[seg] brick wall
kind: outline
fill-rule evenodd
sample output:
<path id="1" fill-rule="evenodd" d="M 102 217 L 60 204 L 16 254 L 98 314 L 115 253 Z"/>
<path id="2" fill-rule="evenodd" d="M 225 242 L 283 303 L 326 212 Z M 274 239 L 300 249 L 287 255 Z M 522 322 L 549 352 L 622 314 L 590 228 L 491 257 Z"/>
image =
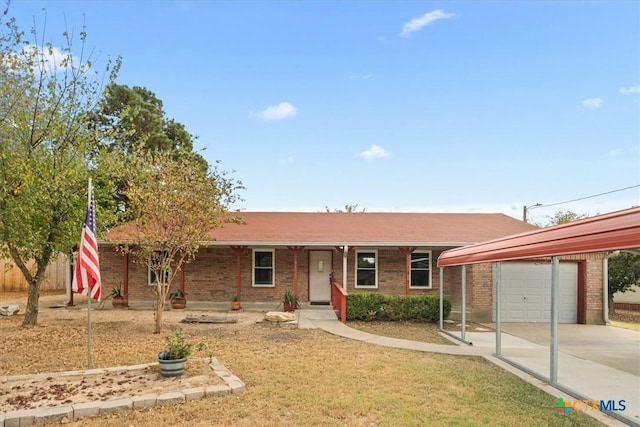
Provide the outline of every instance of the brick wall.
<path id="1" fill-rule="evenodd" d="M 230 247 L 201 248 L 196 259 L 185 266 L 185 289 L 189 300 L 218 302 L 229 301 L 236 292 L 236 255 Z M 241 300 L 246 301 L 280 301 L 286 288 L 293 288 L 293 253 L 287 249 L 275 249 L 275 287 L 252 287 L 252 263 L 253 251 L 249 248 L 241 254 Z M 347 289 L 348 293 L 363 292 L 379 292 L 385 294 L 405 294 L 405 256 L 398 248 L 382 248 L 377 251 L 378 275 L 378 288 L 355 288 L 355 251 L 349 251 L 347 261 Z M 560 261 L 586 262 L 586 306 L 588 323 L 595 323 L 602 308 L 602 265 L 603 253 L 564 255 Z M 491 311 L 493 302 L 492 263 L 467 265 L 467 307 Z M 123 255 L 112 247 L 106 246 L 100 248 L 101 272 L 105 293 L 123 281 Z M 129 300 L 151 300 L 152 296 L 148 281 L 148 266 L 137 264 L 130 256 L 129 267 Z M 444 271 L 444 295 L 450 298 L 453 305 L 459 307 L 461 299 L 461 267 L 446 267 Z M 309 249 L 305 249 L 298 255 L 298 296 L 301 301 L 309 301 Z M 426 294 L 439 295 L 439 270 L 434 263 L 441 252 L 432 250 L 431 257 L 432 289 L 409 289 L 412 295 Z M 342 282 L 342 253 L 334 248 L 332 270 L 335 279 Z M 171 286 L 178 287 L 180 277 L 179 273 Z"/>
<path id="2" fill-rule="evenodd" d="M 602 323 L 602 311 L 603 307 L 602 290 L 603 277 L 602 262 L 605 252 L 568 255 L 559 257 L 561 262 L 585 262 L 585 292 L 586 324 L 597 324 Z M 466 307 L 470 314 L 469 318 L 473 320 L 473 311 L 483 314 L 482 321 L 490 321 L 490 314 L 493 308 L 493 284 L 492 263 L 467 265 L 467 290 Z M 460 310 L 461 298 L 461 267 L 446 267 L 444 281 L 444 294 L 450 297 L 454 309 Z M 543 260 L 550 263 L 550 257 Z M 542 259 L 528 261 L 541 261 Z"/>
<path id="3" fill-rule="evenodd" d="M 210 247 L 200 249 L 196 259 L 184 266 L 185 288 L 188 300 L 197 301 L 229 301 L 237 291 L 236 278 L 236 254 L 230 247 Z M 275 264 L 275 287 L 252 287 L 252 264 L 253 250 L 247 249 L 241 254 L 241 301 L 280 301 L 286 288 L 293 288 L 293 253 L 287 249 L 276 249 L 274 254 Z M 355 288 L 355 251 L 349 251 L 347 264 L 348 274 L 347 286 L 348 292 L 380 292 L 386 294 L 405 294 L 405 255 L 398 249 L 378 249 L 378 289 Z M 123 255 L 112 247 L 103 246 L 100 253 L 103 282 L 114 286 L 123 282 Z M 151 289 L 148 285 L 148 266 L 137 263 L 130 256 L 129 265 L 129 300 L 147 300 L 152 298 Z M 298 296 L 301 301 L 309 301 L 309 249 L 304 249 L 298 256 Z M 434 261 L 441 252 L 432 252 L 431 259 L 432 289 L 410 289 L 410 295 L 439 294 L 439 274 Z M 335 279 L 342 282 L 342 252 L 333 248 L 333 263 L 331 267 Z M 179 287 L 180 273 L 174 279 L 172 287 Z"/>

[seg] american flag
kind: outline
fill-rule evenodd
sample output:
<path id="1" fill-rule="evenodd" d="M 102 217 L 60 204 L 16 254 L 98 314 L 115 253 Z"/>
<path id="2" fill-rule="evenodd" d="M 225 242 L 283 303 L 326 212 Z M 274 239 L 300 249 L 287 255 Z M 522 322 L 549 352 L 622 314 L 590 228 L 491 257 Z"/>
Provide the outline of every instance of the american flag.
<path id="1" fill-rule="evenodd" d="M 82 231 L 80 244 L 73 277 L 72 289 L 75 292 L 87 295 L 89 288 L 91 297 L 97 301 L 101 301 L 101 282 L 96 231 L 94 200 L 91 182 L 89 182 L 89 201 L 85 219 Z"/>

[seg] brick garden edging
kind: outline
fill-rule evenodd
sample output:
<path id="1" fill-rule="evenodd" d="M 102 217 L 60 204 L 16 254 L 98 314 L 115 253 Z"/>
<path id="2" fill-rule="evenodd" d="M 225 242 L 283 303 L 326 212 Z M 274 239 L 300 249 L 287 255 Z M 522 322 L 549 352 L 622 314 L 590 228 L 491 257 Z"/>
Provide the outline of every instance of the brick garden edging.
<path id="1" fill-rule="evenodd" d="M 102 401 L 74 403 L 55 407 L 20 410 L 4 413 L 0 412 L 0 427 L 18 427 L 58 422 L 65 418 L 70 419 L 77 419 L 93 415 L 106 414 L 156 406 L 174 404 L 199 399 L 204 397 L 226 395 L 232 393 L 239 393 L 245 389 L 245 384 L 214 358 L 213 357 L 208 365 L 225 384 L 206 387 L 189 388 L 176 391 L 169 391 L 159 394 L 148 394 Z M 144 369 L 158 365 L 157 361 L 155 363 L 100 369 L 55 373 L 56 376 L 89 375 L 102 373 Z M 32 375 L 19 375 L 1 378 L 2 382 L 14 381 L 24 379 L 45 379 L 51 376 L 51 373 Z"/>

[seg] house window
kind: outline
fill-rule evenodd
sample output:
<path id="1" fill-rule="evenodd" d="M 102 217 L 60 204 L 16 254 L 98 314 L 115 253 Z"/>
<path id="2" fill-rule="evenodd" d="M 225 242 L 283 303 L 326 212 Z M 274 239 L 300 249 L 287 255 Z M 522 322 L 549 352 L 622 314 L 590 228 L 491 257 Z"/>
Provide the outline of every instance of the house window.
<path id="1" fill-rule="evenodd" d="M 430 252 L 413 252 L 411 255 L 411 276 L 410 287 L 414 288 L 431 289 L 431 270 L 430 265 L 431 253 Z"/>
<path id="2" fill-rule="evenodd" d="M 158 279 L 155 272 L 152 267 L 158 264 L 163 262 L 168 256 L 168 251 L 156 251 L 149 257 L 148 270 L 148 285 L 153 286 L 157 285 Z M 164 284 L 168 283 L 169 277 L 169 272 L 168 269 L 165 273 L 165 277 Z"/>
<path id="3" fill-rule="evenodd" d="M 377 251 L 356 251 L 356 271 L 355 284 L 356 288 L 377 288 Z"/>
<path id="4" fill-rule="evenodd" d="M 273 249 L 269 250 L 261 249 L 253 251 L 253 286 L 262 287 L 271 287 L 275 286 L 274 278 L 275 252 Z"/>

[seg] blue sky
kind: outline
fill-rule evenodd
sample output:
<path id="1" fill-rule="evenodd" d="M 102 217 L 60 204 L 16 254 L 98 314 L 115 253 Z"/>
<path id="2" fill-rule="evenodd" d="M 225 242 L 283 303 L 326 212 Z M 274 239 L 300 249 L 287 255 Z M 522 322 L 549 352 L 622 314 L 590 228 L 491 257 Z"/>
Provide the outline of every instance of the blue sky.
<path id="1" fill-rule="evenodd" d="M 166 113 L 199 137 L 196 144 L 211 163 L 217 160 L 247 187 L 237 208 L 252 211 L 319 211 L 355 203 L 368 211 L 501 212 L 521 219 L 523 205 L 554 204 L 640 184 L 640 5 L 638 1 L 435 2 L 370 1 L 312 2 L 233 1 L 155 2 L 132 1 L 14 1 L 10 10 L 25 31 L 35 23 L 41 29 L 46 17 L 46 38 L 55 42 L 66 26 L 77 34 L 85 22 L 88 34 L 87 47 L 95 49 L 98 64 L 120 55 L 124 61 L 117 83 L 147 87 L 163 101 Z M 598 197 L 530 210 L 530 219 L 542 223 L 559 208 L 592 215 L 640 205 L 640 187 Z"/>

